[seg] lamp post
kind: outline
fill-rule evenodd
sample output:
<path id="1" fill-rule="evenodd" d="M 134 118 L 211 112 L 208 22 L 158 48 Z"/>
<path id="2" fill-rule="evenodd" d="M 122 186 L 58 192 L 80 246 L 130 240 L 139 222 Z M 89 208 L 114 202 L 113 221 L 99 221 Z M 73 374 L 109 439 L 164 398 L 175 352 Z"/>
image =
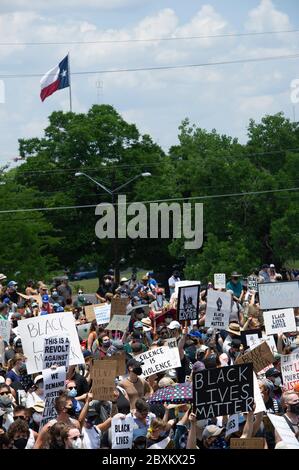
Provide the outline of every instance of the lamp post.
<path id="1" fill-rule="evenodd" d="M 147 177 L 151 176 L 151 173 L 147 172 L 142 173 L 130 179 L 126 182 L 118 187 L 112 190 L 108 189 L 101 183 L 97 181 L 85 173 L 83 172 L 76 172 L 74 176 L 83 176 L 89 179 L 98 186 L 106 192 L 111 196 L 111 201 L 114 206 L 115 202 L 115 197 L 118 192 L 132 182 L 141 177 Z M 120 276 L 119 262 L 118 249 L 118 237 L 117 239 L 118 231 L 118 220 L 117 211 L 118 209 L 116 205 L 116 219 L 115 236 L 113 245 L 114 257 L 114 263 L 115 281 L 119 284 Z"/>

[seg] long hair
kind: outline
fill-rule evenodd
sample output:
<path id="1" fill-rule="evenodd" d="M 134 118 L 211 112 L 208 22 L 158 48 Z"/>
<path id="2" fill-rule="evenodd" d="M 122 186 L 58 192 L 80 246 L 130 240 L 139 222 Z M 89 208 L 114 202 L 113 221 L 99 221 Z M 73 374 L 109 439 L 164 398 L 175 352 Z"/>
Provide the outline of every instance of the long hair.
<path id="1" fill-rule="evenodd" d="M 69 431 L 73 428 L 70 426 L 62 422 L 58 422 L 51 426 L 48 430 L 47 434 L 46 443 L 47 447 L 51 449 L 65 449 Z"/>
<path id="2" fill-rule="evenodd" d="M 17 362 L 24 359 L 24 356 L 21 354 L 17 353 L 13 358 L 8 361 L 8 366 L 7 370 L 9 371 L 10 370 L 15 366 Z"/>

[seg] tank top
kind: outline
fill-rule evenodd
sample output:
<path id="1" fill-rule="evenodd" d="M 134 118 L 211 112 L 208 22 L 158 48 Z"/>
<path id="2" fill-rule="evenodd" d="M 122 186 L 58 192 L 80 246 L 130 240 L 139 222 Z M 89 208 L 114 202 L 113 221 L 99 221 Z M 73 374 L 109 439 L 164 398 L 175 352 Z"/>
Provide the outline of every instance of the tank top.
<path id="1" fill-rule="evenodd" d="M 82 432 L 83 438 L 82 443 L 83 441 L 83 449 L 100 449 L 101 445 L 101 434 L 102 434 L 100 430 L 98 430 L 96 426 L 93 426 L 93 427 L 89 429 L 85 427 L 82 428 Z"/>
<path id="2" fill-rule="evenodd" d="M 25 449 L 33 449 L 35 442 L 34 434 L 32 429 L 29 429 L 30 434 L 26 445 Z"/>

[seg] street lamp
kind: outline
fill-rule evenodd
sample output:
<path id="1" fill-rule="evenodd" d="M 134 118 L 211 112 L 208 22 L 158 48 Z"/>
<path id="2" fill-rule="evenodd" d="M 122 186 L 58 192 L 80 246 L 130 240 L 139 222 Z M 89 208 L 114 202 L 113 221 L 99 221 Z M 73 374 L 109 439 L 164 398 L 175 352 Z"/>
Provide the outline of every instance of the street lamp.
<path id="1" fill-rule="evenodd" d="M 144 172 L 128 180 L 127 182 L 112 190 L 107 188 L 101 183 L 97 181 L 85 173 L 83 172 L 76 172 L 74 176 L 84 176 L 89 179 L 93 182 L 100 187 L 111 196 L 112 204 L 116 203 L 115 202 L 115 195 L 122 189 L 135 180 L 141 177 L 148 177 L 152 176 L 150 172 Z M 120 277 L 119 267 L 118 246 L 118 240 L 116 235 L 114 241 L 114 261 L 115 279 L 118 284 Z M 118 222 L 118 218 L 116 213 L 116 226 L 115 228 L 117 236 L 118 230 L 117 224 Z"/>

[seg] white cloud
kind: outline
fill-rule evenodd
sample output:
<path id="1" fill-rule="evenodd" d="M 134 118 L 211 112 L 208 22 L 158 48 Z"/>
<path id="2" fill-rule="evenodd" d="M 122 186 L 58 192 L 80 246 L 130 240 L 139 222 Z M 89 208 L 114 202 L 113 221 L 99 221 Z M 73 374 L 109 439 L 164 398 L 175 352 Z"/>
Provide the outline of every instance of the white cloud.
<path id="1" fill-rule="evenodd" d="M 149 0 L 79 0 L 64 0 L 63 2 L 59 0 L 1 0 L 1 7 L 2 11 L 7 10 L 25 10 L 29 9 L 40 10 L 57 10 L 66 9 L 70 10 L 76 8 L 90 8 L 100 10 L 111 10 L 118 9 L 140 5 L 140 2 L 144 4 L 149 2 Z"/>
<path id="2" fill-rule="evenodd" d="M 276 9 L 271 0 L 261 0 L 260 5 L 249 12 L 249 19 L 246 23 L 247 30 L 259 32 L 272 30 L 276 31 L 289 29 L 291 28 L 291 24 L 289 20 L 288 15 Z"/>

